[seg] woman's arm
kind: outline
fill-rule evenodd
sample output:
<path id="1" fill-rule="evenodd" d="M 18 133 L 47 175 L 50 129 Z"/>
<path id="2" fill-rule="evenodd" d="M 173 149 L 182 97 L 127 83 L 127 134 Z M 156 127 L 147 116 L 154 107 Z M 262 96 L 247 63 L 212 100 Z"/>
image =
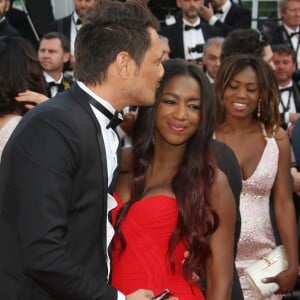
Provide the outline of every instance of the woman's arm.
<path id="1" fill-rule="evenodd" d="M 219 226 L 212 236 L 210 241 L 211 247 L 212 255 L 207 264 L 207 285 L 206 300 L 226 300 L 231 299 L 231 294 L 233 274 L 234 258 L 234 235 L 236 219 L 236 210 L 234 198 L 225 175 L 220 171 L 218 170 L 216 182 L 213 189 L 213 206 L 219 217 Z"/>
<path id="2" fill-rule="evenodd" d="M 268 279 L 266 282 L 273 281 L 278 283 L 280 287 L 279 291 L 276 293 L 282 293 L 284 294 L 292 290 L 295 284 L 298 272 L 298 256 L 296 215 L 292 195 L 292 179 L 290 173 L 290 163 L 291 159 L 290 152 L 291 152 L 289 139 L 285 131 L 281 129 L 278 133 L 277 138 L 277 142 L 279 149 L 279 157 L 278 170 L 272 191 L 274 199 L 274 205 L 275 217 L 280 236 L 286 251 L 289 266 L 287 270 L 274 277 Z"/>

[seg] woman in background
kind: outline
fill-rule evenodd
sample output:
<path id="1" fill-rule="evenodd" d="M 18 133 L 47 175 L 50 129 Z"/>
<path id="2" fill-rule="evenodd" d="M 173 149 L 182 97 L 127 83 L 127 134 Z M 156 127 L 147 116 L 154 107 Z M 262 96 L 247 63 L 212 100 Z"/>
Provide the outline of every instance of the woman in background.
<path id="1" fill-rule="evenodd" d="M 227 57 L 232 55 L 241 54 L 249 54 L 257 56 L 262 58 L 266 62 L 270 65 L 270 66 L 274 71 L 275 67 L 272 59 L 273 57 L 273 52 L 271 46 L 270 41 L 268 37 L 265 33 L 262 33 L 255 29 L 251 28 L 245 29 L 238 29 L 231 32 L 228 35 L 225 39 L 222 49 L 221 60 L 222 61 Z"/>
<path id="2" fill-rule="evenodd" d="M 278 295 L 274 295 L 271 299 L 281 299 L 280 293 L 285 294 L 294 287 L 298 271 L 297 233 L 294 207 L 292 197 L 292 190 L 290 172 L 290 145 L 287 133 L 280 127 L 279 108 L 278 110 L 279 95 L 276 80 L 270 67 L 260 58 L 248 54 L 231 56 L 224 60 L 219 70 L 215 84 L 215 88 L 218 105 L 218 123 L 215 134 L 216 138 L 231 147 L 238 159 L 242 174 L 243 184 L 240 202 L 240 210 L 242 223 L 236 263 L 245 299 L 256 299 L 255 293 L 251 289 L 244 275 L 244 270 L 255 261 L 268 255 L 275 246 L 275 240 L 270 219 L 269 206 L 269 195 L 273 193 L 275 217 L 280 237 L 285 248 L 288 261 L 288 269 L 274 277 L 265 279 L 265 282 L 276 282 L 279 286 Z"/>

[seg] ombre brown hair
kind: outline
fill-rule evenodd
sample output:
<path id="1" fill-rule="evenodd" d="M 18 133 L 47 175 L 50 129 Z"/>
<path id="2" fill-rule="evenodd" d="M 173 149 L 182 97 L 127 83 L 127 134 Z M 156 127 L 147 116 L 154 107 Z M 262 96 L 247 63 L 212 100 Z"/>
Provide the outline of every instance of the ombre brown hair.
<path id="1" fill-rule="evenodd" d="M 163 62 L 165 72 L 156 95 L 155 105 L 151 107 L 140 107 L 133 134 L 133 153 L 132 166 L 133 176 L 131 186 L 131 196 L 130 201 L 126 203 L 118 216 L 116 224 L 116 230 L 124 250 L 127 241 L 122 240 L 122 233 L 120 229 L 120 225 L 132 205 L 142 198 L 145 190 L 147 170 L 153 158 L 154 148 L 152 137 L 155 130 L 156 114 L 165 86 L 174 76 L 187 76 L 196 80 L 201 88 L 201 97 L 200 123 L 194 135 L 187 141 L 182 160 L 179 164 L 177 172 L 171 181 L 171 187 L 176 199 L 178 210 L 178 221 L 169 242 L 168 256 L 172 266 L 174 266 L 173 253 L 177 244 L 182 240 L 186 242 L 189 253 L 183 264 L 183 273 L 188 281 L 193 282 L 193 272 L 199 275 L 203 280 L 207 260 L 211 253 L 209 239 L 218 226 L 218 217 L 211 204 L 212 185 L 215 178 L 215 162 L 210 148 L 210 144 L 215 124 L 215 103 L 212 88 L 205 74 L 195 65 L 180 59 L 171 59 Z"/>

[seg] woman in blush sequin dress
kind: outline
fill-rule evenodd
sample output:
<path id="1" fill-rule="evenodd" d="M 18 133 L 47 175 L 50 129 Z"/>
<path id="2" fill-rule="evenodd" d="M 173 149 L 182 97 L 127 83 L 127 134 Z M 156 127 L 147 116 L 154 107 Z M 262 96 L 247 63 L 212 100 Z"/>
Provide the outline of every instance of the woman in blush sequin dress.
<path id="1" fill-rule="evenodd" d="M 210 85 L 205 75 L 198 67 L 183 60 L 169 60 L 164 62 L 165 74 L 161 81 L 156 98 L 155 107 L 140 108 L 133 134 L 133 145 L 131 160 L 128 171 L 120 175 L 116 191 L 116 195 L 119 205 L 113 213 L 116 232 L 112 254 L 112 284 L 126 294 L 139 287 L 148 288 L 158 293 L 167 287 L 179 300 L 200 300 L 205 298 L 209 300 L 229 300 L 231 295 L 235 214 L 234 199 L 225 175 L 216 168 L 210 144 L 215 122 L 215 105 Z M 204 278 L 207 282 L 205 293 L 199 286 Z M 196 279 L 195 274 L 199 275 L 200 279 Z M 124 207 L 121 201 L 125 202 Z"/>
<path id="2" fill-rule="evenodd" d="M 298 257 L 295 213 L 293 204 L 290 171 L 290 146 L 288 137 L 284 130 L 279 127 L 278 94 L 277 85 L 271 68 L 260 58 L 249 55 L 236 55 L 225 59 L 220 68 L 215 85 L 216 94 L 218 102 L 218 125 L 216 131 L 216 138 L 230 146 L 236 155 L 240 165 L 243 180 L 243 184 L 240 202 L 240 210 L 242 223 L 236 263 L 245 299 L 258 299 L 249 285 L 244 275 L 244 270 L 255 261 L 267 255 L 276 246 L 270 218 L 269 207 L 269 198 L 272 191 L 274 201 L 275 218 L 279 231 L 280 237 L 285 247 L 288 261 L 288 269 L 274 277 L 264 280 L 268 282 L 276 282 L 279 286 L 279 291 L 269 299 L 282 299 L 281 295 L 291 291 L 296 281 L 298 270 Z"/>

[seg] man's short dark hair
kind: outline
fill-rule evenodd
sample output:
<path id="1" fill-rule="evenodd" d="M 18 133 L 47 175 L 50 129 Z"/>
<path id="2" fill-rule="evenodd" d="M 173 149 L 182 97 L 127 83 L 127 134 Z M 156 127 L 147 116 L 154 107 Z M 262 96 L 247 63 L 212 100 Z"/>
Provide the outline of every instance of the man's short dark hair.
<path id="1" fill-rule="evenodd" d="M 279 44 L 277 45 L 273 45 L 272 48 L 273 53 L 278 53 L 280 55 L 284 55 L 291 56 L 292 60 L 296 65 L 297 63 L 297 57 L 295 52 L 291 47 L 284 44 Z"/>
<path id="2" fill-rule="evenodd" d="M 125 2 L 115 1 L 102 1 L 97 3 L 95 7 L 87 17 L 86 21 L 77 34 L 75 45 L 75 77 L 79 80 L 84 82 L 93 84 L 100 83 L 104 80 L 108 68 L 116 58 L 119 52 L 126 51 L 131 56 L 138 65 L 140 65 L 148 48 L 151 46 L 151 41 L 150 34 L 148 30 L 151 27 L 158 31 L 159 27 L 159 22 L 150 11 L 147 6 L 140 1 L 136 0 L 130 0 Z"/>
<path id="3" fill-rule="evenodd" d="M 60 40 L 61 41 L 61 45 L 64 52 L 70 52 L 70 43 L 67 37 L 63 34 L 59 32 L 51 32 L 44 34 L 41 39 L 41 41 L 44 40 L 56 39 L 56 38 Z"/>

